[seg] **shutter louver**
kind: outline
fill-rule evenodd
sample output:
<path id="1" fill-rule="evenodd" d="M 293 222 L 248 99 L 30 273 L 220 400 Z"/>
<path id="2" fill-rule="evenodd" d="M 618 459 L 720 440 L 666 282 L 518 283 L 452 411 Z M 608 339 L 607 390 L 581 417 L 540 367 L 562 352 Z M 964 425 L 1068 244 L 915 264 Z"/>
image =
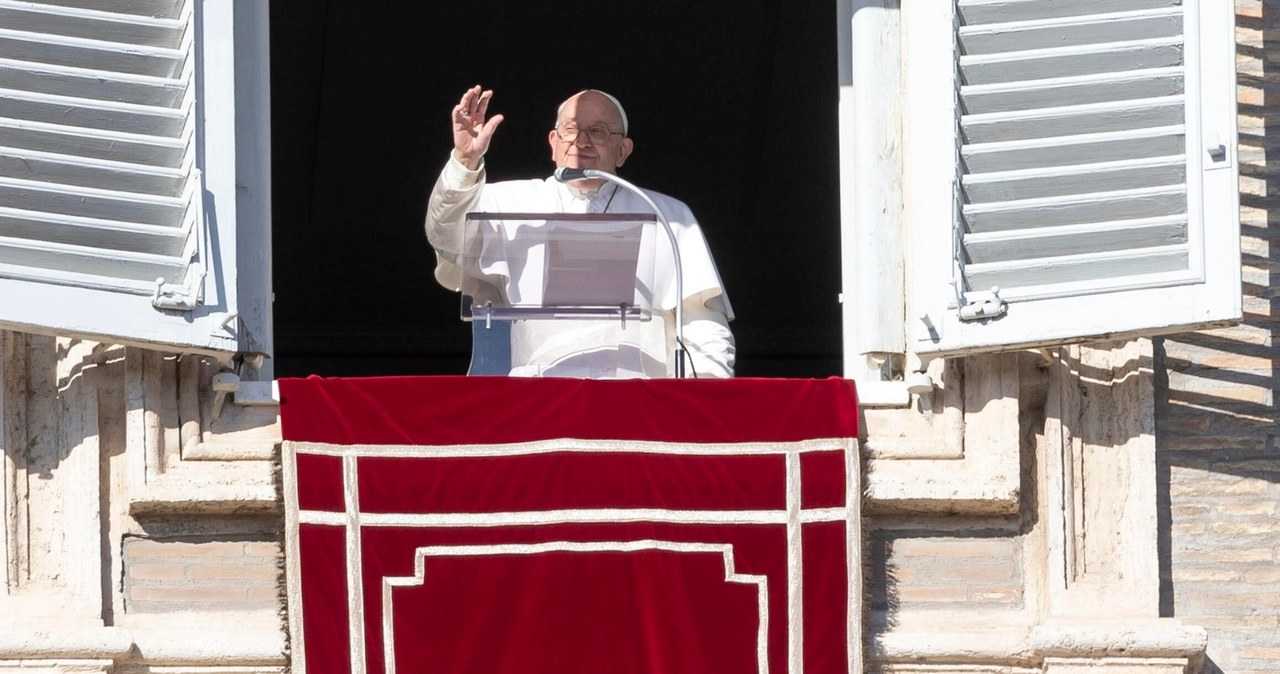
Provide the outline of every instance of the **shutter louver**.
<path id="1" fill-rule="evenodd" d="M 1000 299 L 1011 301 L 1060 294 L 1068 283 L 1074 292 L 1179 283 L 1197 275 L 1188 217 L 1183 6 L 1178 0 L 1045 0 L 1024 1 L 958 0 L 957 19 L 960 179 L 957 266 L 963 291 L 985 291 L 998 286 Z"/>
<path id="2" fill-rule="evenodd" d="M 1233 323 L 1241 317 L 1234 4 L 1215 0 L 952 0 L 938 8 L 904 4 L 904 219 L 910 239 L 907 309 L 911 353 L 958 354 L 1133 336 L 1150 336 Z"/>
<path id="3" fill-rule="evenodd" d="M 204 271 L 202 189 L 195 153 L 194 18 L 192 0 L 130 0 L 114 3 L 68 0 L 20 1 L 0 0 L 0 277 L 152 295 L 158 308 L 191 309 L 197 303 Z M 157 279 L 165 281 L 158 293 Z"/>

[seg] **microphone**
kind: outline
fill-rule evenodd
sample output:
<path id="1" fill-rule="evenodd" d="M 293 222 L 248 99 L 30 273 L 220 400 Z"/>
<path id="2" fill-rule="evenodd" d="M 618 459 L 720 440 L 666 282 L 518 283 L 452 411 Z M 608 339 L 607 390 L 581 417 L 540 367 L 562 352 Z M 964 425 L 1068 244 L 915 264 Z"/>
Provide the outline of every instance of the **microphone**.
<path id="1" fill-rule="evenodd" d="M 554 176 L 557 181 L 564 183 L 591 178 L 604 178 L 603 171 L 596 169 L 590 169 L 563 167 L 559 167 L 554 171 Z"/>
<path id="2" fill-rule="evenodd" d="M 678 241 L 667 217 L 650 196 L 634 184 L 611 173 L 597 169 L 558 167 L 553 174 L 556 180 L 563 183 L 585 179 L 600 179 L 614 183 L 632 193 L 642 200 L 653 212 L 662 226 L 670 243 L 674 266 L 676 300 L 674 309 L 675 331 L 674 369 L 676 378 L 684 379 L 685 375 L 685 354 L 683 324 L 683 274 Z"/>

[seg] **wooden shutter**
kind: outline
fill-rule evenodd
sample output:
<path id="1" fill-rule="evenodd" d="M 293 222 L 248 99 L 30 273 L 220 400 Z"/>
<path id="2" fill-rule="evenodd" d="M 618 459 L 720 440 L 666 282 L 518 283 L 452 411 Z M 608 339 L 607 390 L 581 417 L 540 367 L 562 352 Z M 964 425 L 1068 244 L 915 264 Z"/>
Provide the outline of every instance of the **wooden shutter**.
<path id="1" fill-rule="evenodd" d="M 199 178 L 194 159 L 194 74 L 192 14 L 189 1 L 135 3 L 134 9 L 149 9 L 149 14 L 115 12 L 51 3 L 0 3 L 0 183 L 0 273 L 13 277 L 100 285 L 145 295 L 154 294 L 157 277 L 189 291 L 198 290 L 198 226 L 201 216 Z"/>
<path id="2" fill-rule="evenodd" d="M 921 69 L 943 88 L 954 115 L 915 113 L 930 128 L 917 137 L 934 145 L 933 162 L 948 162 L 918 183 L 936 203 L 914 209 L 915 273 L 915 350 L 927 353 L 1045 344 L 1113 335 L 1167 332 L 1239 319 L 1240 304 L 1235 150 L 1233 20 L 1231 3 L 1205 0 L 957 0 L 946 22 L 916 22 L 917 38 L 933 33 L 951 54 L 930 50 L 937 62 Z M 910 156 L 917 162 L 928 160 L 919 147 Z"/>
<path id="3" fill-rule="evenodd" d="M 235 99 L 200 101 L 200 77 L 224 77 L 223 73 L 200 73 L 202 0 L 46 0 L 36 1 L 0 0 L 0 323 L 32 331 L 91 335 L 236 351 L 235 295 L 217 287 L 210 274 L 234 272 L 234 257 L 219 256 L 210 240 L 234 238 L 235 218 L 219 221 L 202 177 L 202 123 L 205 118 L 234 115 Z M 232 49 L 229 35 L 222 49 Z"/>

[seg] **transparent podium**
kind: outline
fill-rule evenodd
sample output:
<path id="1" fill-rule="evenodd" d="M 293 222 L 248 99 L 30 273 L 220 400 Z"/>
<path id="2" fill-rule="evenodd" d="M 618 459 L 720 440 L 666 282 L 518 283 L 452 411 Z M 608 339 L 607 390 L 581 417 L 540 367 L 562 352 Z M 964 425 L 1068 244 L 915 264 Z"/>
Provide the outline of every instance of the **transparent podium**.
<path id="1" fill-rule="evenodd" d="M 665 329 L 645 326 L 655 318 L 655 252 L 658 241 L 658 223 L 653 214 L 485 213 L 468 213 L 462 249 L 461 319 L 473 323 L 473 358 L 470 374 L 620 378 L 643 377 L 666 357 Z"/>

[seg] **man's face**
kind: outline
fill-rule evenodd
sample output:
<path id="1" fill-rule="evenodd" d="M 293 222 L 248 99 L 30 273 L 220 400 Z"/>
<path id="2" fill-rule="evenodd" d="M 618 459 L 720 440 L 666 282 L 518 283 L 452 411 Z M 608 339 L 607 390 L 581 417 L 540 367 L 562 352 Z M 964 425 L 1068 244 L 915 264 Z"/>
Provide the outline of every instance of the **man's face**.
<path id="1" fill-rule="evenodd" d="M 584 92 L 566 102 L 557 121 L 556 129 L 551 130 L 548 137 L 553 161 L 557 167 L 598 169 L 615 174 L 632 151 L 632 141 L 621 133 L 623 129 L 622 119 L 618 111 L 608 99 L 593 92 Z M 578 128 L 577 137 L 571 141 L 565 140 L 566 129 Z M 607 140 L 592 140 L 591 135 L 602 136 L 607 133 Z M 583 181 L 598 185 L 603 181 Z"/>

